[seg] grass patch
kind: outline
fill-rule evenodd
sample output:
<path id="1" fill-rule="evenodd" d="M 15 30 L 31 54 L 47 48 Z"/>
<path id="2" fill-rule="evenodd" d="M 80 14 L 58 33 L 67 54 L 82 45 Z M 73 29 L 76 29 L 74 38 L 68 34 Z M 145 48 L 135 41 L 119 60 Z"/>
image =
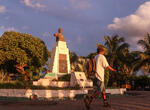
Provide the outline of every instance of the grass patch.
<path id="1" fill-rule="evenodd" d="M 0 89 L 26 89 L 28 86 L 29 89 L 38 90 L 80 90 L 81 89 L 78 85 L 74 87 L 62 87 L 64 88 L 60 87 L 49 87 L 39 86 L 35 86 L 31 84 L 29 84 L 27 85 L 26 83 L 19 81 L 15 81 L 17 82 L 10 82 L 4 83 L 0 83 Z"/>
<path id="2" fill-rule="evenodd" d="M 8 97 L 0 96 L 0 100 L 7 101 L 29 101 L 29 98 L 21 97 Z"/>
<path id="3" fill-rule="evenodd" d="M 0 83 L 0 89 L 25 89 L 26 88 L 26 84 L 20 81 L 14 81 L 16 82 L 12 82 Z"/>
<path id="4" fill-rule="evenodd" d="M 68 74 L 58 77 L 58 81 L 69 81 L 70 83 L 71 75 L 72 74 Z"/>
<path id="5" fill-rule="evenodd" d="M 39 90 L 80 90 L 82 88 L 78 87 L 63 87 L 65 88 L 57 87 L 51 87 L 37 86 L 31 86 L 30 89 Z"/>

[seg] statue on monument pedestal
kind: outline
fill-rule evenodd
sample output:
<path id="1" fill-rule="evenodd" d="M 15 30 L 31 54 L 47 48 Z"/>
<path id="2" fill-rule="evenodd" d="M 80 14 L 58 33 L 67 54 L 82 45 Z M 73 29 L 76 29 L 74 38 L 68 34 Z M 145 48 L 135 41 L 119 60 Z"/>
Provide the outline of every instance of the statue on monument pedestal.
<path id="1" fill-rule="evenodd" d="M 62 33 L 62 28 L 59 28 L 58 31 L 59 32 L 54 34 L 54 35 L 56 38 L 56 43 L 53 49 L 52 50 L 51 55 L 50 66 L 50 70 L 52 73 L 61 74 L 66 74 L 70 73 L 70 64 L 69 49 L 67 47 L 66 41 L 64 35 Z"/>
<path id="2" fill-rule="evenodd" d="M 58 31 L 59 32 L 54 34 L 54 35 L 56 38 L 56 42 L 60 41 L 64 41 L 65 43 L 65 38 L 63 34 L 62 33 L 62 28 L 59 28 Z"/>
<path id="3" fill-rule="evenodd" d="M 57 88 L 59 86 L 58 83 L 52 84 L 52 80 L 57 80 L 58 78 L 59 77 L 63 75 L 71 73 L 70 72 L 70 64 L 69 49 L 68 50 L 64 35 L 62 33 L 62 28 L 59 28 L 58 31 L 58 33 L 55 33 L 54 36 L 56 37 L 56 41 L 54 47 L 52 49 L 51 53 L 51 57 L 49 67 L 49 71 L 47 71 L 47 74 L 45 74 L 44 78 L 39 79 L 36 83 L 35 81 L 35 85 L 51 86 L 54 86 L 54 84 Z"/>

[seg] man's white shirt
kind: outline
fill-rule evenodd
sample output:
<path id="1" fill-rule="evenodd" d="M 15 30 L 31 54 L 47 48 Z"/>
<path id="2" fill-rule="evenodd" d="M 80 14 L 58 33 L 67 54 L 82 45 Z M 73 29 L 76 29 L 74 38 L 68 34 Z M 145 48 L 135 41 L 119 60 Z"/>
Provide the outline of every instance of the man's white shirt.
<path id="1" fill-rule="evenodd" d="M 99 54 L 95 56 L 96 68 L 96 73 L 95 74 L 96 78 L 97 78 L 102 81 L 104 81 L 104 77 L 105 67 L 106 69 L 109 65 L 105 56 L 101 54 Z"/>

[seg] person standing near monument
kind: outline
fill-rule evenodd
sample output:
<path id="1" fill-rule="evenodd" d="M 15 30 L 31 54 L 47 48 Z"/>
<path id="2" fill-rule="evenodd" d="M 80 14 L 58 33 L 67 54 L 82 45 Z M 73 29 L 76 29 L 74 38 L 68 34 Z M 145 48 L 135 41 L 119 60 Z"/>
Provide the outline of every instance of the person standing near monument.
<path id="1" fill-rule="evenodd" d="M 117 71 L 110 66 L 109 65 L 105 56 L 104 55 L 104 49 L 102 47 L 98 47 L 97 50 L 97 54 L 94 59 L 95 59 L 96 66 L 95 71 L 95 76 L 94 80 L 96 83 L 97 90 L 90 96 L 87 95 L 84 99 L 85 104 L 88 110 L 90 109 L 90 105 L 93 99 L 94 98 L 100 94 L 102 94 L 103 97 L 104 107 L 106 107 L 110 106 L 106 98 L 105 88 L 104 81 L 104 72 L 105 68 L 107 68 L 112 71 L 116 72 Z"/>

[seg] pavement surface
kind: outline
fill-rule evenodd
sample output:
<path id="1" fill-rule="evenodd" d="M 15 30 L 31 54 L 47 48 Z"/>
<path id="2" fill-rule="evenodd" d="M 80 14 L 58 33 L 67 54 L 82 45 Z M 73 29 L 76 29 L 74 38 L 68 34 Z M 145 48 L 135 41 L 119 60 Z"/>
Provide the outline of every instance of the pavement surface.
<path id="1" fill-rule="evenodd" d="M 94 99 L 91 105 L 91 110 L 150 110 L 150 91 L 131 91 L 133 92 L 128 92 L 128 95 L 121 95 L 111 96 L 109 102 L 111 105 L 111 107 L 109 108 L 104 108 L 103 105 L 102 99 Z M 16 101 L 0 100 L 0 110 L 86 110 L 83 100 L 84 99 L 79 99 L 77 100 L 73 100 L 55 101 Z"/>

